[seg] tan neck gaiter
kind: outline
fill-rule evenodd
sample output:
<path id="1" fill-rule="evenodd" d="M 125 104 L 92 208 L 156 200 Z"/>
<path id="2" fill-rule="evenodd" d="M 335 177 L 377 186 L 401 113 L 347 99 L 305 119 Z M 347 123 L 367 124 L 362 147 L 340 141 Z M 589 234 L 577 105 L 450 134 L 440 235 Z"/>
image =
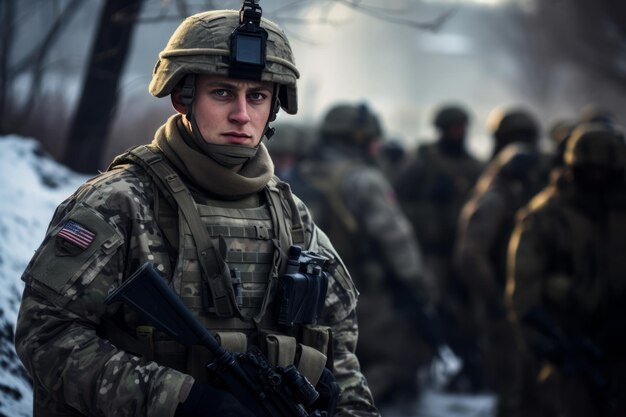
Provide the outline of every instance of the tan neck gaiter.
<path id="1" fill-rule="evenodd" d="M 213 195 L 229 199 L 238 199 L 260 191 L 267 185 L 273 174 L 274 167 L 271 159 L 264 144 L 260 144 L 256 155 L 243 165 L 239 171 L 230 170 L 219 164 L 213 159 L 188 145 L 183 138 L 178 126 L 178 120 L 183 116 L 175 115 L 168 119 L 166 123 L 157 130 L 152 144 L 159 148 L 176 168 L 189 178 L 199 188 Z"/>

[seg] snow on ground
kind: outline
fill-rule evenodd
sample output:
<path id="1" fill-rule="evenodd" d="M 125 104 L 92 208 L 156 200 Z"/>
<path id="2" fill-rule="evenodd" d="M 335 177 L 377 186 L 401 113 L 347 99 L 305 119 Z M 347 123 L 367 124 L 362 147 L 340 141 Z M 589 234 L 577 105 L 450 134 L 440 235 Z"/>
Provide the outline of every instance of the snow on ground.
<path id="1" fill-rule="evenodd" d="M 0 365 L 0 416 L 19 417 L 32 415 L 32 393 L 28 378 L 15 353 L 13 342 L 15 325 L 23 286 L 20 278 L 24 269 L 43 238 L 47 227 L 56 206 L 87 178 L 74 173 L 60 165 L 44 154 L 36 141 L 14 136 L 0 137 Z"/>

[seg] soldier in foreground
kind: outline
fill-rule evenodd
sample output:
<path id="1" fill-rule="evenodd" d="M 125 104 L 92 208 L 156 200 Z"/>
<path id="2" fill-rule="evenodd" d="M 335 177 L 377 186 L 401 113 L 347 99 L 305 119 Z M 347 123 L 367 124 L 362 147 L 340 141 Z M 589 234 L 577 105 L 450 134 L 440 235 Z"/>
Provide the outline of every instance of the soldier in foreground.
<path id="1" fill-rule="evenodd" d="M 626 411 L 623 393 L 626 388 L 626 368 L 623 356 L 626 345 L 625 310 L 626 281 L 623 274 L 626 269 L 626 184 L 624 178 L 626 166 L 626 148 L 622 133 L 599 124 L 588 124 L 577 127 L 569 138 L 564 156 L 565 170 L 523 210 L 512 235 L 509 251 L 507 293 L 532 358 L 531 364 L 527 366 L 529 389 L 524 402 L 528 416 L 624 416 Z"/>
<path id="2" fill-rule="evenodd" d="M 272 134 L 270 126 L 280 108 L 293 115 L 297 110 L 296 81 L 299 75 L 287 38 L 277 25 L 261 17 L 261 9 L 253 0 L 246 0 L 241 11 L 211 11 L 189 17 L 179 26 L 160 55 L 150 85 L 151 95 L 170 98 L 177 113 L 166 121 L 150 144 L 139 146 L 116 158 L 108 171 L 89 180 L 57 208 L 45 238 L 24 273 L 25 289 L 17 325 L 16 349 L 34 382 L 34 416 L 254 416 L 237 398 L 239 393 L 226 391 L 217 374 L 207 372 L 206 365 L 214 359 L 203 346 L 185 346 L 145 322 L 124 303 L 105 304 L 106 296 L 124 283 L 139 268 L 149 262 L 226 351 L 244 352 L 251 346 L 258 346 L 272 366 L 285 367 L 293 363 L 320 393 L 331 393 L 338 383 L 341 393 L 335 408 L 330 394 L 306 410 L 344 416 L 379 416 L 354 352 L 358 333 L 355 313 L 357 290 L 326 235 L 312 221 L 306 206 L 273 173 L 273 166 L 261 138 Z M 282 279 L 289 264 L 292 244 L 326 259 L 330 268 L 312 278 L 326 276 L 327 291 L 306 295 L 303 307 L 319 316 L 298 319 L 280 314 L 287 295 Z"/>
<path id="3" fill-rule="evenodd" d="M 434 321 L 428 321 L 427 316 L 432 313 L 419 246 L 411 227 L 396 201 L 392 187 L 376 164 L 375 153 L 383 132 L 377 116 L 364 104 L 338 104 L 329 109 L 320 125 L 320 137 L 317 151 L 303 170 L 308 181 L 323 196 L 314 207 L 313 216 L 331 238 L 347 267 L 351 271 L 360 292 L 358 313 L 360 336 L 357 352 L 377 403 L 381 407 L 415 399 L 417 395 L 416 376 L 418 367 L 430 360 L 440 341 L 424 343 L 422 332 L 432 331 L 431 336 L 439 330 Z"/>

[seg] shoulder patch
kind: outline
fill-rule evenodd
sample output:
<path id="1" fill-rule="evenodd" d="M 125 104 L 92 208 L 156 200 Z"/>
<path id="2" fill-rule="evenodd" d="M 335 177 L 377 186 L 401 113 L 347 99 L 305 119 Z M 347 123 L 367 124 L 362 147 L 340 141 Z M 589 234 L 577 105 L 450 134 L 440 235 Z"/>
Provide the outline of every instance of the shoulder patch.
<path id="1" fill-rule="evenodd" d="M 123 237 L 98 213 L 90 207 L 79 205 L 60 223 L 50 231 L 48 240 L 39 248 L 35 259 L 30 268 L 26 273 L 31 278 L 61 294 L 62 292 L 90 268 L 102 268 L 104 259 L 109 259 L 112 254 L 123 242 Z M 94 265 L 98 259 L 98 265 Z"/>

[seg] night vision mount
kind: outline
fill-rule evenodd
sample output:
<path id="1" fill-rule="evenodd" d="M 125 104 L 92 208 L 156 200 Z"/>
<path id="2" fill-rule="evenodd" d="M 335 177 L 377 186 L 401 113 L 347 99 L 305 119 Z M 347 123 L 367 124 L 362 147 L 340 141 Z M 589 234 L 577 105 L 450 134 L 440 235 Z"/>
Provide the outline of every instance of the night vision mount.
<path id="1" fill-rule="evenodd" d="M 230 68 L 229 73 L 230 77 L 257 80 L 261 80 L 261 75 L 265 66 L 266 46 L 268 35 L 267 31 L 260 26 L 262 13 L 262 10 L 259 4 L 259 0 L 244 0 L 239 15 L 239 21 L 240 25 L 232 32 L 230 39 Z"/>

